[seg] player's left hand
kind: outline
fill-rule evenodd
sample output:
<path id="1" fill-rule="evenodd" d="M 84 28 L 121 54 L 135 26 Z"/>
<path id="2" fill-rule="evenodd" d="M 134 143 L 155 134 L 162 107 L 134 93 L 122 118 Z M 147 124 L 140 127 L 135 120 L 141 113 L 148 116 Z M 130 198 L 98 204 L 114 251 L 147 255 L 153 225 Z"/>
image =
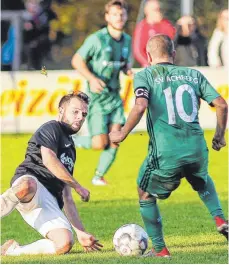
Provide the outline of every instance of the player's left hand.
<path id="1" fill-rule="evenodd" d="M 82 201 L 87 202 L 90 200 L 90 192 L 88 190 L 83 187 L 79 185 L 75 188 L 75 190 L 80 196 Z"/>
<path id="2" fill-rule="evenodd" d="M 226 146 L 226 142 L 224 137 L 221 138 L 221 137 L 214 136 L 213 140 L 212 141 L 212 148 L 217 151 L 220 151 L 220 149 Z"/>
<path id="3" fill-rule="evenodd" d="M 81 232 L 77 233 L 78 240 L 79 242 L 86 252 L 96 251 L 100 251 L 103 246 L 103 245 L 98 242 L 100 241 L 96 239 L 93 235 L 83 231 L 79 231 Z"/>
<path id="4" fill-rule="evenodd" d="M 120 131 L 114 131 L 109 133 L 109 138 L 112 143 L 116 143 L 117 144 L 123 141 L 126 137 L 122 130 Z"/>

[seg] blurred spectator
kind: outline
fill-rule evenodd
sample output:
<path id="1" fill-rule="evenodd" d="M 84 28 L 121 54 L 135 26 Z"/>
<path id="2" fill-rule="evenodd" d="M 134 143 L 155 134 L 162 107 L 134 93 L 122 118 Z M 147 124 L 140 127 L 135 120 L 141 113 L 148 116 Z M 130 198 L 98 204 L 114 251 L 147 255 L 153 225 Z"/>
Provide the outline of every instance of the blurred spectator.
<path id="1" fill-rule="evenodd" d="M 51 20 L 56 18 L 56 14 L 50 9 L 50 5 L 51 1 L 46 1 L 48 0 L 42 2 L 38 0 L 26 0 L 25 5 L 27 11 L 24 16 L 23 39 L 24 37 L 24 53 L 26 62 L 28 69 L 33 70 L 31 69 L 37 70 L 41 69 L 43 58 L 49 53 L 51 45 L 49 38 L 49 32 L 50 28 L 49 24 Z"/>
<path id="2" fill-rule="evenodd" d="M 185 66 L 207 66 L 207 39 L 201 34 L 196 21 L 193 17 L 189 16 L 182 16 L 177 22 L 177 33 L 175 39 L 176 56 L 175 63 L 176 65 Z"/>
<path id="3" fill-rule="evenodd" d="M 163 18 L 163 14 L 161 13 L 161 9 L 159 1 L 155 0 L 148 0 L 144 6 L 144 10 L 145 18 L 137 24 L 134 32 L 133 41 L 133 53 L 134 57 L 140 64 L 143 67 L 147 66 L 148 64 L 146 52 L 146 44 L 149 38 L 157 34 L 163 34 L 167 35 L 171 38 L 173 39 L 175 35 L 175 29 L 168 19 Z"/>
<path id="4" fill-rule="evenodd" d="M 210 40 L 208 48 L 208 58 L 209 66 L 217 67 L 222 66 L 228 66 L 228 9 L 224 9 L 226 10 L 221 11 L 218 17 L 217 25 Z"/>
<path id="5" fill-rule="evenodd" d="M 13 30 L 14 30 L 11 25 L 10 21 L 5 20 L 1 20 L 1 48 L 2 46 L 1 55 L 1 70 L 4 71 L 11 71 L 12 69 L 12 61 L 14 46 L 14 37 Z M 24 10 L 24 4 L 23 0 L 16 0 L 18 1 L 12 0 L 2 0 L 1 3 L 1 11 L 10 10 L 16 11 L 23 10 Z"/>
<path id="6" fill-rule="evenodd" d="M 12 69 L 12 65 L 14 56 L 15 42 L 15 31 L 12 25 L 9 28 L 8 32 L 7 41 L 2 45 L 1 54 L 1 70 L 6 71 L 11 71 Z"/>

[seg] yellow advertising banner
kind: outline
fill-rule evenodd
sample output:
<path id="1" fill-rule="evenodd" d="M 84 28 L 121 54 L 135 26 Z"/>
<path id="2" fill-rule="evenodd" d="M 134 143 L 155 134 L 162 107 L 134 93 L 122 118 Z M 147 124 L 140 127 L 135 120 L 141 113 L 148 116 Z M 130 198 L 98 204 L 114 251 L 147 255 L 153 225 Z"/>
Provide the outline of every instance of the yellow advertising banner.
<path id="1" fill-rule="evenodd" d="M 85 91 L 86 86 L 86 82 L 76 71 L 70 70 L 66 71 L 63 70 L 59 71 L 48 71 L 47 76 L 38 71 L 22 72 L 1 72 L 1 94 L 0 113 L 1 117 L 2 133 L 9 133 L 20 132 L 18 133 L 34 132 L 40 125 L 49 120 L 57 118 L 57 109 L 59 101 L 62 96 L 70 91 L 77 90 Z M 198 68 L 225 99 L 228 99 L 228 89 L 227 70 L 223 68 L 212 69 L 207 67 L 205 68 Z M 126 76 L 122 75 L 121 78 L 121 97 L 122 95 L 126 117 L 134 103 L 135 99 L 133 91 L 133 80 Z M 214 109 L 203 103 L 200 110 L 200 122 L 203 128 L 215 128 L 216 120 Z M 146 130 L 145 119 L 144 117 L 135 130 Z M 87 124 L 81 129 L 81 134 L 87 134 Z M 134 71 L 138 71 L 140 69 L 134 69 Z"/>

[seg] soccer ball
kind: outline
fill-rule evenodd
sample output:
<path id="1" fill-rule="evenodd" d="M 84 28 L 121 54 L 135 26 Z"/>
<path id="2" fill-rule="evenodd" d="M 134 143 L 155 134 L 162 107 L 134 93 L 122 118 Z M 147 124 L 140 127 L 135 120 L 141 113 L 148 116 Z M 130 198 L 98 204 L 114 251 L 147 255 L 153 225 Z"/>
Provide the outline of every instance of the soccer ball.
<path id="1" fill-rule="evenodd" d="M 114 247 L 118 254 L 122 255 L 123 256 L 138 256 L 143 254 L 147 248 L 148 246 L 148 236 L 147 234 L 142 227 L 136 224 L 128 224 L 121 226 L 115 233 L 113 239 L 113 243 Z"/>

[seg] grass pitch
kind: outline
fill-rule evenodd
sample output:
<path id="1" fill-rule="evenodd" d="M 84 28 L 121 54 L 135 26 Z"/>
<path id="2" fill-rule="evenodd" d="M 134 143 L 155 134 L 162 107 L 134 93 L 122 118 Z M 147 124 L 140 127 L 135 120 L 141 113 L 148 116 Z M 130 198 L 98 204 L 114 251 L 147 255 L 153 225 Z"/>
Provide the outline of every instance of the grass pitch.
<path id="1" fill-rule="evenodd" d="M 96 235 L 104 246 L 104 250 L 99 253 L 84 253 L 77 241 L 70 254 L 62 256 L 37 256 L 3 257 L 1 263 L 63 263 L 86 264 L 90 263 L 121 264 L 129 263 L 134 264 L 152 263 L 179 264 L 201 263 L 208 264 L 228 264 L 227 241 L 217 233 L 213 222 L 207 210 L 203 205 L 198 196 L 191 188 L 187 182 L 183 180 L 180 187 L 167 200 L 159 202 L 163 220 L 165 239 L 172 256 L 171 260 L 159 258 L 120 257 L 113 249 L 112 242 L 113 235 L 117 228 L 126 223 L 136 223 L 143 226 L 139 211 L 138 200 L 136 189 L 136 179 L 139 168 L 147 152 L 148 137 L 145 133 L 141 135 L 137 133 L 129 136 L 126 141 L 122 144 L 118 153 L 116 162 L 110 170 L 107 179 L 110 185 L 106 187 L 95 187 L 90 183 L 99 157 L 99 152 L 88 150 L 77 150 L 77 162 L 75 168 L 75 177 L 80 183 L 91 191 L 91 201 L 87 203 L 82 203 L 76 193 L 74 197 L 82 220 L 87 230 Z M 10 180 L 18 164 L 24 159 L 25 149 L 30 135 L 2 135 L 2 177 L 1 181 L 2 193 L 9 187 Z M 210 151 L 210 159 L 209 172 L 214 181 L 226 216 L 228 207 L 228 152 L 227 147 L 218 152 L 211 149 L 211 140 L 213 136 L 213 131 L 206 131 L 205 135 Z M 30 243 L 41 238 L 39 234 L 26 224 L 16 210 L 3 219 L 1 225 L 1 239 L 2 243 L 9 239 L 14 239 L 22 245 Z"/>

